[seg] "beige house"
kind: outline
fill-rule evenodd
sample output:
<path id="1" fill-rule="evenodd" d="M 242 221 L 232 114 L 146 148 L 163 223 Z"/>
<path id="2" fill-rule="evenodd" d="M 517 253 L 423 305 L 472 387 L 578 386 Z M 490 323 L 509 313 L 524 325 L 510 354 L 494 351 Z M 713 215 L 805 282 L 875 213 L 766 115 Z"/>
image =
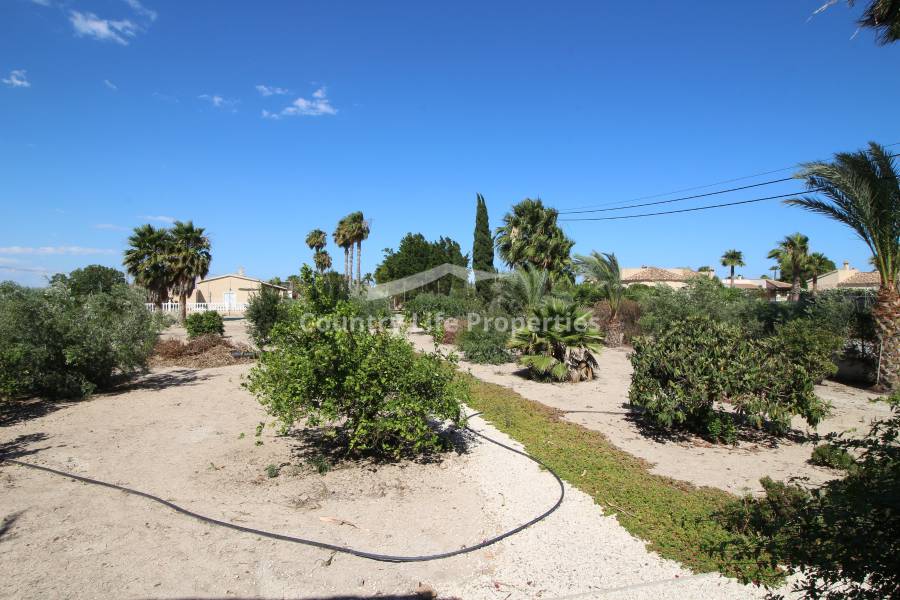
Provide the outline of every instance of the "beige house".
<path id="1" fill-rule="evenodd" d="M 715 274 L 711 271 L 700 272 L 685 268 L 661 268 L 650 266 L 643 266 L 639 268 L 621 268 L 621 275 L 622 281 L 625 286 L 640 284 L 651 286 L 658 285 L 665 285 L 674 289 L 684 287 L 689 280 L 695 277 L 705 277 L 714 278 Z"/>
<path id="2" fill-rule="evenodd" d="M 880 285 L 880 274 L 876 271 L 860 271 L 850 266 L 849 262 L 845 261 L 842 267 L 819 276 L 817 280 L 817 290 L 844 289 L 877 289 Z M 807 288 L 812 290 L 812 280 L 807 280 Z"/>
<path id="3" fill-rule="evenodd" d="M 733 288 L 751 291 L 763 291 L 768 299 L 774 301 L 783 301 L 788 300 L 792 285 L 788 283 L 770 279 L 747 279 L 736 277 L 733 284 Z M 725 287 L 732 287 L 732 283 L 730 278 L 725 278 L 721 280 Z"/>
<path id="4" fill-rule="evenodd" d="M 236 273 L 206 278 L 197 282 L 194 292 L 188 302 L 224 305 L 228 311 L 231 307 L 242 308 L 247 304 L 254 293 L 258 293 L 262 287 L 268 287 L 279 291 L 283 296 L 287 297 L 289 292 L 287 288 L 275 285 L 247 276 L 242 273 Z"/>

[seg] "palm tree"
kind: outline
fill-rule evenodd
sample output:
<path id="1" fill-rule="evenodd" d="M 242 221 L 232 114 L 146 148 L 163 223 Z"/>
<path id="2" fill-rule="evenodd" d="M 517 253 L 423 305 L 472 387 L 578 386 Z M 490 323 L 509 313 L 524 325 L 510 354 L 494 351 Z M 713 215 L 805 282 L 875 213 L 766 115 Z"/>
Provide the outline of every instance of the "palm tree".
<path id="1" fill-rule="evenodd" d="M 189 295 L 193 293 L 197 279 L 202 278 L 208 274 L 211 260 L 210 241 L 206 236 L 203 228 L 194 226 L 192 221 L 185 222 L 177 221 L 171 230 L 171 252 L 169 258 L 172 271 L 172 290 L 179 295 L 180 316 L 183 323 L 186 319 L 187 313 L 186 301 Z"/>
<path id="2" fill-rule="evenodd" d="M 551 276 L 547 271 L 539 269 L 531 265 L 525 266 L 501 277 L 497 281 L 495 294 L 496 300 L 507 313 L 517 315 L 528 315 L 543 302 L 551 286 L 550 282 Z"/>
<path id="3" fill-rule="evenodd" d="M 361 243 L 370 235 L 370 225 L 365 219 L 362 212 L 356 211 L 347 216 L 348 230 L 351 243 L 355 243 L 356 247 L 356 280 L 358 283 L 361 279 Z M 351 250 L 351 265 L 350 267 L 351 283 L 353 279 L 352 272 L 352 247 Z"/>
<path id="4" fill-rule="evenodd" d="M 778 260 L 780 264 L 789 266 L 792 274 L 792 286 L 790 300 L 795 301 L 799 300 L 800 295 L 802 274 L 805 269 L 808 258 L 809 238 L 799 232 L 794 234 L 787 236 L 780 242 L 777 247 L 769 252 L 768 258 Z M 786 270 L 782 266 L 782 271 Z"/>
<path id="5" fill-rule="evenodd" d="M 327 240 L 327 235 L 322 229 L 314 229 L 307 234 L 305 241 L 309 248 L 317 252 L 321 250 L 326 246 Z"/>
<path id="6" fill-rule="evenodd" d="M 881 45 L 886 45 L 900 40 L 900 0 L 870 0 L 862 16 L 857 22 L 859 26 L 875 30 L 877 42 Z M 827 0 L 825 4 L 815 11 L 816 14 L 837 3 L 838 0 Z M 848 0 L 848 5 L 852 7 L 856 4 L 854 0 Z"/>
<path id="7" fill-rule="evenodd" d="M 167 300 L 171 277 L 171 273 L 168 260 L 170 240 L 167 229 L 157 229 L 148 223 L 136 228 L 128 240 L 129 248 L 125 251 L 123 263 L 128 273 L 133 277 L 136 284 L 144 288 L 148 293 L 150 301 L 160 310 L 163 302 Z"/>
<path id="8" fill-rule="evenodd" d="M 620 346 L 623 339 L 623 332 L 619 312 L 625 289 L 621 280 L 621 273 L 618 261 L 614 253 L 599 253 L 593 250 L 589 256 L 576 255 L 575 260 L 576 269 L 584 275 L 585 279 L 594 283 L 599 287 L 602 297 L 606 300 L 609 310 L 606 339 L 608 346 Z"/>
<path id="9" fill-rule="evenodd" d="M 323 250 L 319 250 L 314 253 L 313 258 L 316 267 L 319 273 L 324 273 L 332 267 L 332 260 L 328 252 Z"/>
<path id="10" fill-rule="evenodd" d="M 504 224 L 497 229 L 495 242 L 499 256 L 511 267 L 516 268 L 529 264 L 554 274 L 569 273 L 571 264 L 570 253 L 574 242 L 568 239 L 557 223 L 558 213 L 555 209 L 544 207 L 541 200 L 526 199 L 512 207 L 503 220 Z"/>
<path id="11" fill-rule="evenodd" d="M 779 265 L 778 266 L 777 264 L 770 267 L 769 266 L 769 270 L 773 272 L 772 280 L 777 279 L 778 275 Z"/>
<path id="12" fill-rule="evenodd" d="M 820 252 L 815 252 L 810 254 L 807 260 L 807 271 L 811 277 L 812 283 L 812 292 L 813 294 L 817 293 L 818 276 L 827 272 L 834 268 L 833 262 Z"/>
<path id="13" fill-rule="evenodd" d="M 870 142 L 868 150 L 836 154 L 833 162 L 816 162 L 804 164 L 797 177 L 805 180 L 808 190 L 824 197 L 809 196 L 787 200 L 786 202 L 829 217 L 850 227 L 868 247 L 881 280 L 872 312 L 877 328 L 881 344 L 878 379 L 887 386 L 896 389 L 900 380 L 900 295 L 897 288 L 897 276 L 900 269 L 900 190 L 898 171 L 890 153 L 881 145 Z"/>
<path id="14" fill-rule="evenodd" d="M 343 217 L 339 222 L 333 234 L 334 243 L 344 250 L 344 277 L 349 284 L 350 270 L 350 253 L 352 246 L 352 241 L 350 234 L 347 217 Z"/>
<path id="15" fill-rule="evenodd" d="M 744 263 L 742 252 L 735 249 L 731 249 L 726 251 L 721 258 L 721 262 L 722 266 L 730 267 L 730 287 L 734 288 L 734 283 L 735 267 L 741 267 L 745 266 L 745 261 Z"/>

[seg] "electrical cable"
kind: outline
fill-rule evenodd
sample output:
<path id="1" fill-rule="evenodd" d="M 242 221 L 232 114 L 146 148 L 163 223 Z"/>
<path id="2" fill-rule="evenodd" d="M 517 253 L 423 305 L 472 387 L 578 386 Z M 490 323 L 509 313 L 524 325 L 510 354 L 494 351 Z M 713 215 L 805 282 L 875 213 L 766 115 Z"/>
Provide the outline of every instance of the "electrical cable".
<path id="1" fill-rule="evenodd" d="M 618 220 L 682 213 L 698 211 L 759 202 L 775 199 L 777 199 L 800 195 L 804 193 L 815 193 L 823 188 L 816 188 L 802 192 L 778 195 L 739 201 L 682 209 L 639 214 L 608 217 L 584 217 L 563 219 L 558 220 L 571 222 L 580 221 L 595 221 Z"/>
<path id="2" fill-rule="evenodd" d="M 355 549 L 325 542 L 276 533 L 235 524 L 196 513 L 152 494 L 123 486 L 31 463 L 8 458 L 0 457 L 0 463 L 4 462 L 61 476 L 85 483 L 117 490 L 156 502 L 184 515 L 209 524 L 280 541 L 290 542 L 382 562 L 400 563 L 423 562 L 448 558 L 472 552 L 487 547 L 516 534 L 544 519 L 557 510 L 564 500 L 565 492 L 564 483 L 558 474 L 540 460 L 526 453 L 491 438 L 466 426 L 465 430 L 504 449 L 529 459 L 543 468 L 554 477 L 560 488 L 559 496 L 553 506 L 527 522 L 505 532 L 473 545 L 442 553 L 416 556 L 403 556 L 382 554 Z M 476 413 L 465 418 L 469 419 L 482 413 Z"/>

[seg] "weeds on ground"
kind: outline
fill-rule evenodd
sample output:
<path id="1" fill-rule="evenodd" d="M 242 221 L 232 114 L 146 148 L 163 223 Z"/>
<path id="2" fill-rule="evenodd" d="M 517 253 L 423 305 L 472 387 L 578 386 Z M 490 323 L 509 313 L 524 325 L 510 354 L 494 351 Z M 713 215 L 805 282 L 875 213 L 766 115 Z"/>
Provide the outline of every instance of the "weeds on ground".
<path id="1" fill-rule="evenodd" d="M 470 386 L 471 398 L 468 404 L 496 427 L 522 443 L 528 453 L 542 461 L 570 484 L 591 496 L 608 514 L 615 513 L 619 522 L 632 534 L 647 541 L 649 549 L 666 558 L 676 560 L 696 572 L 718 571 L 725 575 L 759 583 L 776 584 L 781 576 L 762 558 L 757 561 L 737 558 L 732 549 L 740 540 L 712 517 L 737 498 L 726 492 L 710 488 L 698 488 L 686 483 L 651 474 L 644 462 L 614 447 L 602 434 L 562 420 L 554 409 L 523 398 L 512 390 L 459 374 Z"/>

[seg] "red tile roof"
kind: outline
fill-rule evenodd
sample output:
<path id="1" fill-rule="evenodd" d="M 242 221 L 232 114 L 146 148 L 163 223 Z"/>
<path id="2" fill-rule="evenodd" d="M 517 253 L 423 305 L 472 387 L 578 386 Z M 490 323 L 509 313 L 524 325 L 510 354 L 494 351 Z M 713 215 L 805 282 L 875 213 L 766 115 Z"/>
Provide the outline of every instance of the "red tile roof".
<path id="1" fill-rule="evenodd" d="M 853 288 L 870 287 L 874 288 L 880 286 L 881 282 L 880 274 L 876 271 L 869 272 L 858 272 L 842 282 L 838 283 L 838 288 Z"/>

